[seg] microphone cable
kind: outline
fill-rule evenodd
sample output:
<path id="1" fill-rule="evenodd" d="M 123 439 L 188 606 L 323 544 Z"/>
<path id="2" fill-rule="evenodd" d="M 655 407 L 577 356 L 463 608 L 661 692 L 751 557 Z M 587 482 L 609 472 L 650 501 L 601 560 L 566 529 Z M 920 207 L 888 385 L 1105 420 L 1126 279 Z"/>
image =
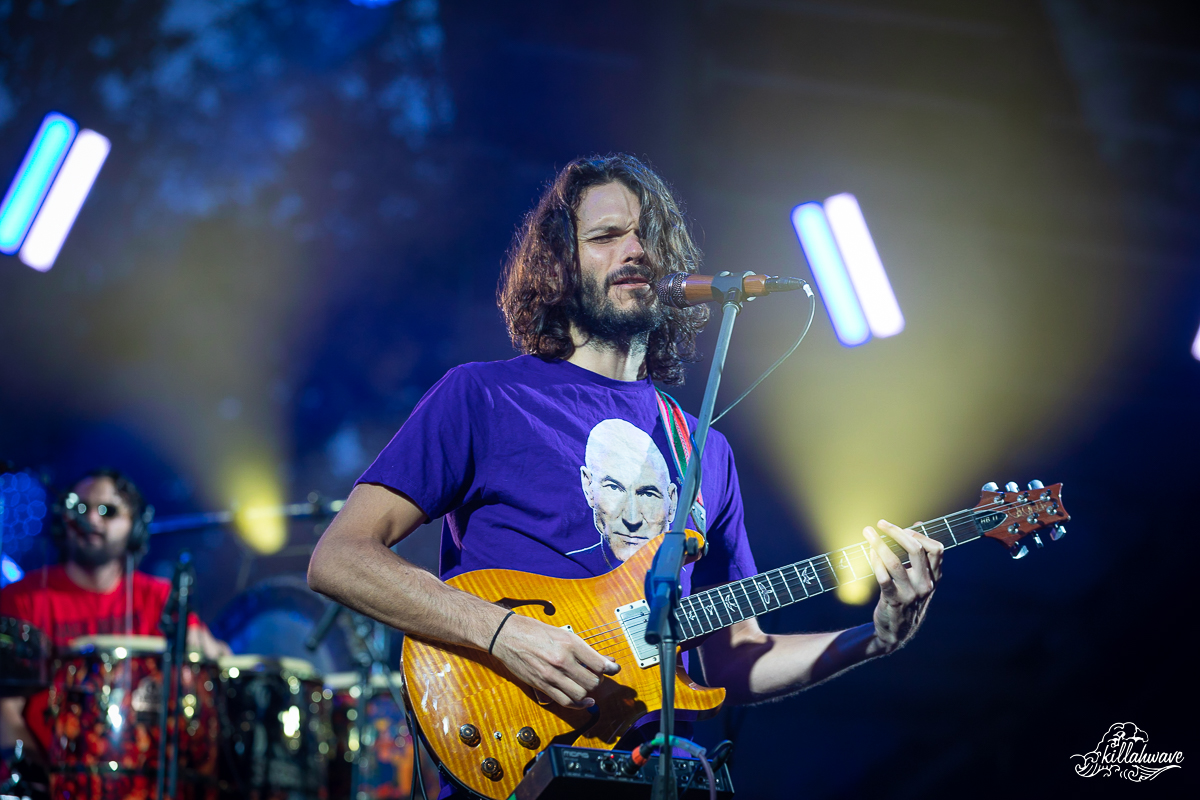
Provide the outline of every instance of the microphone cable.
<path id="1" fill-rule="evenodd" d="M 810 309 L 807 321 L 799 337 L 789 350 L 775 362 L 761 375 L 735 400 L 719 414 L 712 419 L 710 424 L 714 424 L 727 414 L 743 400 L 789 357 L 793 354 L 805 338 L 814 319 L 816 303 L 815 296 L 809 283 L 804 282 L 803 290 L 810 300 Z"/>
<path id="2" fill-rule="evenodd" d="M 729 740 L 722 740 L 707 757 L 709 771 L 713 778 L 711 788 L 715 793 L 715 774 L 730 758 L 733 748 L 733 742 Z M 680 791 L 681 797 L 695 783 L 696 779 L 705 769 L 702 763 L 695 766 L 688 780 Z"/>

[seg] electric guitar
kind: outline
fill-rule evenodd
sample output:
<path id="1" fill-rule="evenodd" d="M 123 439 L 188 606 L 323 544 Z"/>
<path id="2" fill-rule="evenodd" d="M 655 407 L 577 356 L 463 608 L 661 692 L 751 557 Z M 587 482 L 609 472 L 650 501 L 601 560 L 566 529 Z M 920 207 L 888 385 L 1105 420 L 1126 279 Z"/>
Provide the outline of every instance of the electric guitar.
<path id="1" fill-rule="evenodd" d="M 538 753 L 552 743 L 611 749 L 639 718 L 662 707 L 657 647 L 644 642 L 648 613 L 642 581 L 662 540 L 661 536 L 642 546 L 629 560 L 607 574 L 585 579 L 558 579 L 510 570 L 483 570 L 457 575 L 446 583 L 552 626 L 568 628 L 599 652 L 612 658 L 622 666 L 618 675 L 605 677 L 593 696 L 597 703 L 586 711 L 563 708 L 516 680 L 499 660 L 479 650 L 405 637 L 401 659 L 406 701 L 429 748 L 452 778 L 476 793 L 497 800 L 509 797 Z M 738 622 L 832 590 L 844 583 L 873 577 L 867 554 L 869 545 L 864 542 L 682 598 L 676 617 L 685 643 Z M 1046 487 L 1036 480 L 1023 492 L 1012 482 L 1003 489 L 987 483 L 977 506 L 910 527 L 950 547 L 986 537 L 1001 541 L 1017 559 L 1027 553 L 1027 537 L 1041 547 L 1040 530 L 1050 527 L 1049 539 L 1060 539 L 1069 516 L 1061 504 L 1061 483 Z M 725 698 L 724 689 L 700 687 L 679 667 L 675 679 L 676 708 L 702 718 L 716 714 Z M 907 551 L 886 536 L 889 547 L 907 564 Z"/>

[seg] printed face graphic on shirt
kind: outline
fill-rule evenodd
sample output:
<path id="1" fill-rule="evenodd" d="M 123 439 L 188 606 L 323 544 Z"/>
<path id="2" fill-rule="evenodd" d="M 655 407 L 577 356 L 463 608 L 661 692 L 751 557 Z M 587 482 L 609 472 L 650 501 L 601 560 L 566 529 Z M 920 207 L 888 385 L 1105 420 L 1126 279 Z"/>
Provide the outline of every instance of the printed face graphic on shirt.
<path id="1" fill-rule="evenodd" d="M 597 424 L 590 433 L 586 444 L 585 463 L 580 469 L 582 488 L 586 499 L 593 512 L 594 523 L 601 537 L 600 547 L 606 540 L 612 552 L 624 562 L 649 540 L 663 533 L 672 524 L 677 504 L 677 488 L 671 480 L 666 461 L 648 434 L 627 421 L 609 418 Z"/>

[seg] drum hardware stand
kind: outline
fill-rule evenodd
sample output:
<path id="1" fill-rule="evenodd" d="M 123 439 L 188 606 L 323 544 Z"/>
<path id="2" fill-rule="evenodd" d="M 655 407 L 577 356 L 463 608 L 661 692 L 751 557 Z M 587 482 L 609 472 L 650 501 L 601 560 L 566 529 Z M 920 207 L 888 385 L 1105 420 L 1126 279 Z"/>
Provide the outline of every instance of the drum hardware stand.
<path id="1" fill-rule="evenodd" d="M 385 641 L 381 646 L 379 640 L 384 637 L 385 625 L 354 612 L 355 623 L 353 632 L 364 648 L 359 657 L 363 670 L 364 682 L 369 684 L 369 674 L 376 666 L 382 674 L 388 691 L 397 707 L 404 715 L 409 736 L 412 744 L 413 764 L 413 783 L 419 786 L 422 800 L 428 800 L 421 768 L 421 744 L 415 727 L 401 693 L 393 679 L 394 672 L 388 664 L 388 649 Z M 353 780 L 357 784 L 358 776 L 356 763 Z M 414 787 L 410 787 L 410 798 L 415 798 Z M 362 714 L 360 720 L 366 717 Z"/>
<path id="2" fill-rule="evenodd" d="M 10 769 L 10 778 L 0 785 L 0 800 L 29 800 L 33 797 L 48 796 L 48 782 L 40 767 L 34 765 L 24 756 L 24 740 L 17 739 L 14 747 L 12 760 L 8 765 Z"/>
<path id="3" fill-rule="evenodd" d="M 345 499 L 329 500 L 312 491 L 305 502 L 268 507 L 245 509 L 235 506 L 218 511 L 184 514 L 156 519 L 147 526 L 151 534 L 191 532 L 235 524 L 243 513 L 251 518 L 272 517 L 281 517 L 288 520 L 314 520 L 320 522 L 332 519 L 344 505 Z M 245 589 L 257 554 L 243 543 L 239 537 L 235 538 L 242 550 L 242 557 L 236 582 L 236 591 L 240 592 Z"/>
<path id="4" fill-rule="evenodd" d="M 746 298 L 742 290 L 743 275 L 724 272 L 713 278 L 712 289 L 723 296 L 722 321 L 696 429 L 693 433 L 693 451 L 686 470 L 676 516 L 670 531 L 666 532 L 645 581 L 649 615 L 645 636 L 646 642 L 659 646 L 662 689 L 660 728 L 664 743 L 660 748 L 658 769 L 652 797 L 656 800 L 677 800 L 678 790 L 673 764 L 675 710 L 674 689 L 678 647 L 680 636 L 675 613 L 681 598 L 680 575 L 686 556 L 691 555 L 686 534 L 686 524 L 700 485 L 701 458 L 714 411 L 717 393 L 735 321 Z"/>
<path id="5" fill-rule="evenodd" d="M 422 798 L 427 799 L 420 763 L 420 741 L 400 691 L 393 679 L 394 672 L 388 662 L 390 651 L 386 637 L 386 626 L 366 616 L 350 610 L 338 603 L 332 603 L 322 619 L 317 623 L 304 645 L 311 651 L 315 651 L 341 613 L 346 612 L 353 616 L 352 632 L 360 647 L 356 649 L 355 656 L 359 663 L 360 685 L 360 697 L 364 698 L 362 712 L 355 721 L 361 752 L 362 726 L 366 720 L 366 705 L 369 695 L 371 674 L 377 669 L 383 675 L 387 689 L 399 711 L 403 713 L 412 744 L 413 760 L 413 783 L 419 785 Z M 356 757 L 352 770 L 350 798 L 357 797 L 359 778 L 359 763 Z M 415 791 L 410 787 L 410 798 L 415 796 Z"/>
<path id="6" fill-rule="evenodd" d="M 178 708 L 182 692 L 182 671 L 186 655 L 186 639 L 191 589 L 195 581 L 195 573 L 189 552 L 182 552 L 174 572 L 171 594 L 165 605 L 160 625 L 166 639 L 161 679 L 161 702 L 159 716 L 160 731 L 156 798 L 160 800 L 176 797 L 178 769 L 179 727 Z M 172 691 L 177 701 L 173 715 L 175 724 L 171 733 L 171 745 L 168 762 L 167 752 L 168 724 L 168 708 Z"/>
<path id="7" fill-rule="evenodd" d="M 170 533 L 202 530 L 208 528 L 226 525 L 236 522 L 240 514 L 246 514 L 255 518 L 262 517 L 283 517 L 289 519 L 310 519 L 319 520 L 332 519 L 344 505 L 344 500 L 327 500 L 314 493 L 309 495 L 308 502 L 290 504 L 278 506 L 247 509 L 232 508 L 219 511 L 187 514 L 157 519 L 148 526 L 151 534 Z"/>

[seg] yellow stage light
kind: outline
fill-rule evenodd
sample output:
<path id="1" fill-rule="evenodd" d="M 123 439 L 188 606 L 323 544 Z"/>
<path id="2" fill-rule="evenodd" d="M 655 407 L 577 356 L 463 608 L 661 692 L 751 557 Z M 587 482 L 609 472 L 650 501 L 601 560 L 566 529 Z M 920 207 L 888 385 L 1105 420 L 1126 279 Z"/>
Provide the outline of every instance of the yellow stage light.
<path id="1" fill-rule="evenodd" d="M 874 577 L 840 584 L 835 591 L 838 599 L 845 603 L 853 605 L 863 605 L 873 598 L 877 584 Z"/>
<path id="2" fill-rule="evenodd" d="M 284 518 L 279 513 L 278 509 L 282 502 L 280 486 L 274 470 L 261 461 L 250 461 L 230 470 L 231 481 L 228 490 L 236 505 L 235 523 L 238 534 L 247 545 L 260 554 L 267 555 L 277 552 L 286 544 L 287 532 Z"/>

